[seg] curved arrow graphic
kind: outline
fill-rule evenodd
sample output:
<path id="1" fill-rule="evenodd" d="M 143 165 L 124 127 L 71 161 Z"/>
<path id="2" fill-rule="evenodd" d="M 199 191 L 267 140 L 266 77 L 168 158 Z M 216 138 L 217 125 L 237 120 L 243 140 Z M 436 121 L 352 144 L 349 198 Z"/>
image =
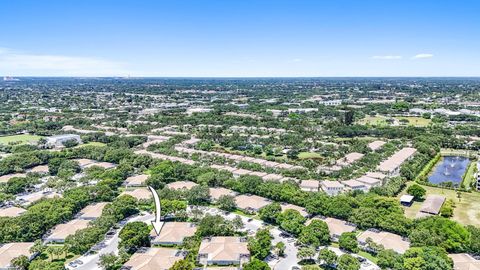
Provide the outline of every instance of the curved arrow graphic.
<path id="1" fill-rule="evenodd" d="M 158 195 L 155 189 L 150 186 L 148 186 L 148 187 L 152 193 L 154 200 L 156 210 L 155 215 L 155 219 L 151 221 L 157 235 L 158 236 L 163 226 L 163 222 L 160 221 L 161 213 L 161 209 L 160 200 Z"/>

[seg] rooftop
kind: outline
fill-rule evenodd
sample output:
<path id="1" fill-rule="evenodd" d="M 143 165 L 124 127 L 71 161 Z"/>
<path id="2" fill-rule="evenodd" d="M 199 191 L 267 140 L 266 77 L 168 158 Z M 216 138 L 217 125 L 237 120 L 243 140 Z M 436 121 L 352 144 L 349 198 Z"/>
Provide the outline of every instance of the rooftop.
<path id="1" fill-rule="evenodd" d="M 399 235 L 383 231 L 367 230 L 358 235 L 358 241 L 366 243 L 367 238 L 373 239 L 372 241 L 383 246 L 386 249 L 391 249 L 401 254 L 405 253 L 406 250 L 410 248 L 410 243 L 404 239 Z"/>
<path id="2" fill-rule="evenodd" d="M 168 189 L 179 190 L 185 189 L 183 190 L 189 190 L 194 187 L 198 185 L 198 184 L 195 183 L 190 181 L 177 181 L 175 182 L 174 182 L 167 184 Z"/>
<path id="3" fill-rule="evenodd" d="M 150 234 L 155 239 L 151 242 L 158 243 L 181 243 L 185 237 L 189 237 L 194 235 L 197 230 L 193 223 L 185 222 L 165 222 L 158 237 L 154 229 L 153 228 Z"/>
<path id="4" fill-rule="evenodd" d="M 208 239 L 204 239 L 201 244 L 199 250 L 198 254 L 207 254 L 208 260 L 219 261 L 233 261 L 240 260 L 241 255 L 250 255 L 249 251 L 247 247 L 247 241 L 242 241 L 240 237 L 213 237 Z"/>
<path id="5" fill-rule="evenodd" d="M 95 203 L 87 206 L 80 211 L 80 219 L 94 219 L 100 217 L 104 208 L 108 203 L 106 202 L 98 202 L 100 203 Z"/>
<path id="6" fill-rule="evenodd" d="M 69 223 L 61 224 L 57 225 L 52 231 L 52 232 L 48 237 L 47 239 L 55 240 L 59 239 L 60 240 L 64 240 L 67 236 L 72 235 L 79 230 L 86 228 L 87 228 L 90 221 L 88 220 L 79 219 L 75 219 L 68 222 Z"/>
<path id="7" fill-rule="evenodd" d="M 11 266 L 11 260 L 19 256 L 24 255 L 28 257 L 32 257 L 32 253 L 28 250 L 35 244 L 32 242 L 19 242 L 15 243 L 7 243 L 0 246 L 0 269 L 8 269 L 9 266 Z"/>
<path id="8" fill-rule="evenodd" d="M 259 209 L 271 203 L 268 199 L 255 195 L 240 195 L 234 198 L 238 208 L 243 209 L 248 209 L 250 208 L 255 209 Z"/>
<path id="9" fill-rule="evenodd" d="M 175 262 L 184 259 L 186 254 L 176 249 L 162 248 L 155 248 L 151 247 L 153 248 L 149 248 L 144 252 L 138 252 L 132 255 L 128 261 L 123 265 L 127 267 L 131 267 L 131 270 L 166 270 L 173 266 Z"/>
<path id="10" fill-rule="evenodd" d="M 19 216 L 25 212 L 26 212 L 26 210 L 22 208 L 11 206 L 13 207 L 1 208 L 0 209 L 0 217 L 15 217 Z"/>

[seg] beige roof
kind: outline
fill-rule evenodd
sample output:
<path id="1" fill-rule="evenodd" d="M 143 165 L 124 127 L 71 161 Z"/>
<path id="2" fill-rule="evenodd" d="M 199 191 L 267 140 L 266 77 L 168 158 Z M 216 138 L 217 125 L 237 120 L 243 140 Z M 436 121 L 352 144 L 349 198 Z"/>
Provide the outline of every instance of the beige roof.
<path id="1" fill-rule="evenodd" d="M 459 253 L 461 254 L 449 254 L 448 256 L 453 260 L 454 266 L 454 270 L 480 270 L 480 260 L 477 260 L 468 254 L 464 253 Z"/>
<path id="2" fill-rule="evenodd" d="M 145 182 L 149 177 L 149 175 L 141 174 L 142 175 L 138 175 L 132 176 L 127 178 L 124 183 L 127 185 L 143 185 Z"/>
<path id="3" fill-rule="evenodd" d="M 302 188 L 317 189 L 318 189 L 320 185 L 320 182 L 316 180 L 302 180 L 300 184 L 301 189 Z"/>
<path id="4" fill-rule="evenodd" d="M 382 147 L 386 142 L 378 140 L 377 140 L 375 141 L 374 141 L 368 144 L 368 147 L 372 150 L 374 151 Z"/>
<path id="5" fill-rule="evenodd" d="M 37 191 L 39 192 L 35 192 L 22 197 L 25 200 L 30 204 L 40 200 L 44 198 L 51 198 L 58 197 L 62 197 L 62 195 L 54 192 L 49 192 Z"/>
<path id="6" fill-rule="evenodd" d="M 101 168 L 105 169 L 109 169 L 115 167 L 116 165 L 112 163 L 108 162 L 95 162 L 97 163 L 92 163 L 84 166 L 85 168 L 89 168 L 95 166 L 101 167 Z"/>
<path id="7" fill-rule="evenodd" d="M 83 167 L 90 164 L 95 163 L 97 162 L 94 160 L 89 159 L 85 159 L 81 158 L 83 159 L 77 159 L 73 160 L 76 161 L 79 165 L 79 166 Z"/>
<path id="8" fill-rule="evenodd" d="M 285 204 L 281 204 L 281 208 L 283 212 L 284 211 L 288 209 L 292 209 L 298 211 L 303 217 L 307 217 L 308 215 L 308 214 L 305 209 L 305 208 L 295 205 L 286 203 Z"/>
<path id="9" fill-rule="evenodd" d="M 365 176 L 358 177 L 360 178 L 355 179 L 356 181 L 361 182 L 370 186 L 381 184 L 382 181 L 378 179 L 370 177 L 363 175 Z"/>
<path id="10" fill-rule="evenodd" d="M 194 187 L 198 185 L 198 184 L 195 183 L 190 181 L 177 181 L 175 182 L 174 182 L 167 184 L 167 187 L 174 190 L 180 190 L 182 189 L 189 190 Z"/>
<path id="11" fill-rule="evenodd" d="M 281 175 L 275 174 L 269 174 L 262 177 L 262 179 L 266 181 L 280 181 L 284 179 L 285 178 Z"/>
<path id="12" fill-rule="evenodd" d="M 193 223 L 185 222 L 166 222 L 163 226 L 159 235 L 158 236 L 153 228 L 150 235 L 156 238 L 151 242 L 172 243 L 181 243 L 185 237 L 189 237 L 194 235 L 197 229 Z"/>
<path id="13" fill-rule="evenodd" d="M 344 186 L 343 184 L 337 181 L 332 181 L 326 180 L 321 182 L 321 185 L 327 188 L 343 188 Z"/>
<path id="14" fill-rule="evenodd" d="M 311 223 L 312 220 L 319 220 L 324 221 L 327 225 L 329 229 L 330 234 L 333 238 L 333 236 L 339 237 L 342 233 L 348 232 L 352 232 L 356 230 L 356 226 L 349 224 L 345 221 L 339 219 L 333 218 L 328 217 L 323 219 L 321 218 L 316 217 L 307 221 L 307 225 Z"/>
<path id="15" fill-rule="evenodd" d="M 233 191 L 225 188 L 219 187 L 215 188 L 211 188 L 209 189 L 210 195 L 213 200 L 218 200 L 221 196 L 226 195 L 234 196 L 237 194 Z"/>
<path id="16" fill-rule="evenodd" d="M 48 173 L 49 171 L 48 165 L 39 165 L 41 166 L 37 166 L 30 169 L 30 172 L 37 173 Z"/>
<path id="17" fill-rule="evenodd" d="M 22 255 L 24 255 L 28 257 L 32 257 L 32 253 L 28 250 L 35 244 L 32 242 L 19 242 L 15 243 L 7 243 L 1 246 L 0 247 L 0 269 L 5 269 L 11 266 L 11 260 Z"/>
<path id="18" fill-rule="evenodd" d="M 425 213 L 434 215 L 438 214 L 442 206 L 445 201 L 445 197 L 440 195 L 428 195 L 422 205 L 419 211 Z"/>
<path id="19" fill-rule="evenodd" d="M 374 243 L 378 244 L 383 245 L 385 249 L 391 249 L 401 254 L 403 254 L 410 246 L 410 242 L 403 240 L 401 236 L 391 233 L 382 231 L 378 232 L 370 230 L 367 230 L 358 235 L 358 241 L 362 242 L 366 242 L 367 238 L 371 238 Z"/>
<path id="20" fill-rule="evenodd" d="M 0 176 L 0 183 L 5 183 L 12 178 L 17 177 L 26 177 L 26 174 L 22 173 L 13 173 L 15 174 L 11 174 Z"/>
<path id="21" fill-rule="evenodd" d="M 87 228 L 90 221 L 86 220 L 78 219 L 74 219 L 65 224 L 60 224 L 55 227 L 50 235 L 47 239 L 65 239 L 67 236 L 72 235 L 79 230 L 86 228 Z"/>
<path id="22" fill-rule="evenodd" d="M 238 175 L 246 175 L 251 173 L 251 171 L 244 169 L 238 169 L 234 171 L 231 173 Z"/>
<path id="23" fill-rule="evenodd" d="M 106 202 L 98 202 L 100 203 L 95 203 L 87 206 L 80 211 L 80 218 L 87 219 L 92 219 L 100 217 L 104 208 L 108 203 Z"/>
<path id="24" fill-rule="evenodd" d="M 141 253 L 138 252 L 132 255 L 130 259 L 123 265 L 131 268 L 131 270 L 166 270 L 173 266 L 176 261 L 182 260 L 185 256 L 185 254 L 176 249 L 162 248 L 148 248 L 145 252 Z"/>
<path id="25" fill-rule="evenodd" d="M 336 161 L 337 165 L 343 166 L 347 166 L 362 158 L 364 155 L 365 154 L 354 152 L 353 152 L 346 155 L 342 158 Z"/>
<path id="26" fill-rule="evenodd" d="M 355 188 L 361 187 L 365 187 L 365 183 L 360 182 L 356 180 L 355 180 L 351 179 L 353 180 L 342 181 L 341 183 L 345 185 L 346 187 Z"/>
<path id="27" fill-rule="evenodd" d="M 24 213 L 26 210 L 22 208 L 16 207 L 9 207 L 5 208 L 0 208 L 0 217 L 16 217 Z"/>
<path id="28" fill-rule="evenodd" d="M 390 157 L 386 160 L 380 163 L 377 168 L 381 171 L 384 172 L 391 172 L 395 170 L 409 158 L 416 153 L 416 149 L 414 148 L 404 148 L 399 151 Z"/>
<path id="29" fill-rule="evenodd" d="M 385 174 L 378 172 L 368 172 L 364 175 L 372 178 L 374 178 L 382 180 L 386 178 L 387 176 Z"/>
<path id="30" fill-rule="evenodd" d="M 198 254 L 208 254 L 208 261 L 233 261 L 240 260 L 240 255 L 248 255 L 250 254 L 248 250 L 246 241 L 241 241 L 241 237 L 213 237 L 209 239 L 204 239 L 201 244 L 199 250 Z"/>
<path id="31" fill-rule="evenodd" d="M 138 188 L 134 190 L 127 190 L 121 193 L 121 195 L 129 195 L 137 199 L 138 200 L 147 200 L 151 198 L 152 198 L 152 194 L 148 189 L 144 188 Z"/>
<path id="32" fill-rule="evenodd" d="M 257 210 L 271 203 L 268 199 L 259 196 L 253 195 L 240 195 L 236 197 L 235 196 L 235 201 L 238 208 L 243 209 L 249 209 L 249 208 Z"/>

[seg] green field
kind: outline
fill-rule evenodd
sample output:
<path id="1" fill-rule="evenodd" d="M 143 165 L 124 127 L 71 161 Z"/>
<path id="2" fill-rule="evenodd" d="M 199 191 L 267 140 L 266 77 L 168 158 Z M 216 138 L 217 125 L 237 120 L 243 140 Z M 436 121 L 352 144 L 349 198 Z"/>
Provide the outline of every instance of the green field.
<path id="1" fill-rule="evenodd" d="M 420 127 L 427 126 L 431 123 L 431 119 L 427 119 L 420 117 L 394 117 L 399 120 L 403 119 L 407 119 L 409 121 L 409 125 L 417 126 Z"/>
<path id="2" fill-rule="evenodd" d="M 23 144 L 29 142 L 35 142 L 42 138 L 42 136 L 32 135 L 26 134 L 22 134 L 20 135 L 16 135 L 0 137 L 0 144 L 4 144 L 15 143 Z"/>
<path id="3" fill-rule="evenodd" d="M 480 226 L 480 192 L 460 192 L 460 198 L 457 197 L 457 192 L 453 190 L 427 186 L 421 186 L 427 190 L 426 196 L 430 194 L 435 194 L 444 196 L 447 200 L 452 199 L 455 204 L 453 220 L 455 220 L 465 225 L 471 225 Z M 405 211 L 405 215 L 410 218 L 415 218 L 416 215 L 421 206 L 422 202 L 416 202 L 410 207 L 404 207 Z M 398 199 L 401 195 L 406 194 L 405 189 L 402 193 L 398 195 Z M 409 182 L 408 186 L 413 184 L 415 182 Z"/>
<path id="4" fill-rule="evenodd" d="M 322 158 L 322 155 L 318 154 L 319 153 L 309 152 L 301 152 L 300 154 L 299 152 L 298 158 L 303 159 L 309 159 Z"/>
<path id="5" fill-rule="evenodd" d="M 82 144 L 75 147 L 79 147 L 94 146 L 99 146 L 99 147 L 103 146 L 107 145 L 106 144 L 99 142 L 88 142 L 90 143 Z"/>
<path id="6" fill-rule="evenodd" d="M 358 121 L 357 123 L 365 125 L 387 125 L 389 124 L 385 121 L 389 118 L 388 117 L 380 115 L 372 116 L 367 115 L 366 117 Z M 408 125 L 412 125 L 414 126 L 421 127 L 428 126 L 431 122 L 431 120 L 420 117 L 391 117 L 399 121 L 402 119 L 404 119 L 408 120 Z"/>

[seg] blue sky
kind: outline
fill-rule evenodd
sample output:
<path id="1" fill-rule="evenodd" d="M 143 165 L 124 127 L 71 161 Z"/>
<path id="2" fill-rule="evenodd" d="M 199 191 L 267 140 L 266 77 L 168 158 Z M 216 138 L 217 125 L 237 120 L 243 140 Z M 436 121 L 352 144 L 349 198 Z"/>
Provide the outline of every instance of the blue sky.
<path id="1" fill-rule="evenodd" d="M 72 0 L 66 1 L 4 0 L 0 9 L 0 75 L 29 76 L 210 76 L 218 77 L 269 76 L 480 76 L 480 1 L 412 0 L 311 0 L 172 0 L 168 1 L 124 0 Z"/>

